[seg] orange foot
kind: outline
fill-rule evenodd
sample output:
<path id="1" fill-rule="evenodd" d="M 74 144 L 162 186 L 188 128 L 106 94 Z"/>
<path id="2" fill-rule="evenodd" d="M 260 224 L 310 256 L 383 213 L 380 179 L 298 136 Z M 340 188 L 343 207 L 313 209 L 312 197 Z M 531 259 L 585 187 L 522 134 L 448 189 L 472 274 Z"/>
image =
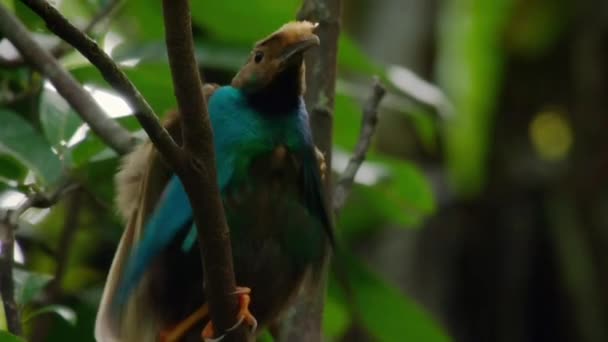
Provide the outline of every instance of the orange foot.
<path id="1" fill-rule="evenodd" d="M 209 310 L 208 308 L 208 304 L 204 304 L 203 306 L 189 316 L 184 320 L 175 326 L 171 328 L 161 331 L 160 336 L 160 342 L 176 342 L 180 340 L 194 325 L 203 320 L 207 318 Z"/>
<path id="2" fill-rule="evenodd" d="M 237 314 L 237 323 L 226 331 L 231 331 L 239 327 L 244 322 L 251 327 L 252 334 L 257 328 L 258 322 L 249 310 L 249 306 L 251 299 L 250 294 L 252 289 L 245 287 L 237 287 L 236 291 L 233 293 L 239 296 L 239 310 Z M 215 329 L 212 321 L 209 321 L 202 332 L 202 337 L 205 342 L 217 342 L 223 339 L 224 335 L 220 335 L 219 337 L 215 337 Z"/>

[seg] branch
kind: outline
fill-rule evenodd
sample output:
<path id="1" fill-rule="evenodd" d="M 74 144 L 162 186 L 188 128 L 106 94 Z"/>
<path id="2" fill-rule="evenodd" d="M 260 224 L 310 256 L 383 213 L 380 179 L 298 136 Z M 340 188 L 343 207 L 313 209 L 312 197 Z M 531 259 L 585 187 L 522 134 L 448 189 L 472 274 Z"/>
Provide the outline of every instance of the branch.
<path id="1" fill-rule="evenodd" d="M 18 220 L 21 215 L 30 208 L 49 208 L 58 202 L 63 196 L 79 187 L 79 184 L 70 181 L 66 179 L 61 181 L 59 186 L 53 191 L 49 193 L 35 192 L 29 195 L 25 201 L 11 213 L 9 219 L 11 224 L 17 227 Z"/>
<path id="2" fill-rule="evenodd" d="M 180 150 L 169 134 L 160 123 L 154 111 L 135 87 L 109 56 L 91 39 L 70 23 L 52 6 L 44 0 L 20 0 L 42 18 L 51 31 L 72 45 L 100 71 L 103 77 L 113 88 L 126 97 L 125 99 L 134 110 L 137 119 L 148 135 L 155 146 L 169 164 L 174 165 L 180 163 Z"/>
<path id="3" fill-rule="evenodd" d="M 194 54 L 190 9 L 188 0 L 163 0 L 163 13 L 168 54 L 182 125 L 184 148 L 189 162 L 182 168 L 174 170 L 180 177 L 188 194 L 193 209 L 195 222 L 197 227 L 203 267 L 205 296 L 208 300 L 211 318 L 220 334 L 236 324 L 237 298 L 233 294 L 236 289 L 229 232 L 218 187 L 213 144 L 213 135 L 207 108 L 202 89 L 202 84 Z M 237 333 L 227 337 L 233 340 L 245 340 L 245 329 L 237 329 Z"/>
<path id="4" fill-rule="evenodd" d="M 327 169 L 331 171 L 331 159 L 333 116 L 336 80 L 338 39 L 340 34 L 341 0 L 305 0 L 297 16 L 301 20 L 308 20 L 319 24 L 316 32 L 320 39 L 320 47 L 307 53 L 306 58 L 306 70 L 307 90 L 305 96 L 306 104 L 310 114 L 310 122 L 313 133 L 314 144 L 326 155 Z M 329 200 L 331 196 L 331 177 L 326 177 L 325 188 Z"/>
<path id="5" fill-rule="evenodd" d="M 308 20 L 319 24 L 316 32 L 320 39 L 320 47 L 307 53 L 306 60 L 306 70 L 307 90 L 305 98 L 307 107 L 310 113 L 310 121 L 315 145 L 323 152 L 326 158 L 327 170 L 331 170 L 331 157 L 333 116 L 335 93 L 338 40 L 340 32 L 341 0 L 305 0 L 297 16 L 300 20 Z M 322 329 L 321 325 L 329 260 L 329 255 L 327 255 L 322 266 L 321 275 L 316 284 L 308 283 L 299 294 L 295 307 L 294 315 L 284 322 L 280 332 L 280 341 L 301 342 L 322 340 Z M 331 203 L 332 188 L 331 172 L 328 172 L 325 179 L 324 190 L 327 203 Z"/>
<path id="6" fill-rule="evenodd" d="M 10 332 L 16 335 L 21 335 L 22 331 L 19 311 L 16 303 L 14 297 L 13 266 L 14 240 L 14 230 L 15 226 L 10 223 L 9 214 L 5 212 L 1 214 L 5 217 L 0 218 L 0 293 L 6 319 L 7 327 Z"/>
<path id="7" fill-rule="evenodd" d="M 118 6 L 121 2 L 121 0 L 112 0 L 103 7 L 90 21 L 84 28 L 83 31 L 87 35 L 93 32 L 97 25 L 107 18 L 111 13 L 115 11 Z M 64 42 L 61 42 L 49 49 L 50 54 L 58 60 L 72 50 L 72 47 Z M 17 68 L 23 66 L 27 63 L 21 56 L 11 59 L 7 59 L 0 57 L 0 68 Z"/>
<path id="8" fill-rule="evenodd" d="M 364 105 L 363 110 L 361 129 L 354 153 L 344 171 L 340 177 L 334 189 L 333 198 L 333 209 L 336 216 L 343 207 L 353 185 L 355 176 L 364 160 L 367 152 L 371 144 L 377 123 L 378 119 L 378 108 L 381 101 L 386 93 L 386 89 L 382 86 L 377 78 L 375 78 L 371 95 Z"/>
<path id="9" fill-rule="evenodd" d="M 130 150 L 134 141 L 130 133 L 110 118 L 106 114 L 92 97 L 48 52 L 35 42 L 23 24 L 10 13 L 4 5 L 0 4 L 0 31 L 20 52 L 24 58 L 50 80 L 57 90 L 99 137 L 118 153 L 123 154 Z"/>

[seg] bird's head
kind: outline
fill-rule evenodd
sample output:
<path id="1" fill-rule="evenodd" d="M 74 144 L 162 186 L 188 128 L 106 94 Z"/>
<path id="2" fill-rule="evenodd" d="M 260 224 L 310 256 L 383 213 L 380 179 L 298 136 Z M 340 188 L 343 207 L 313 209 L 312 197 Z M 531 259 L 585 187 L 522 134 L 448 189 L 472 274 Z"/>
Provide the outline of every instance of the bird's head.
<path id="1" fill-rule="evenodd" d="M 318 25 L 307 21 L 295 21 L 286 24 L 266 38 L 256 43 L 246 63 L 232 81 L 232 86 L 241 89 L 247 93 L 252 94 L 268 91 L 269 88 L 284 88 L 296 87 L 297 95 L 302 95 L 304 91 L 304 70 L 303 53 L 310 48 L 320 44 L 319 37 L 312 32 Z"/>

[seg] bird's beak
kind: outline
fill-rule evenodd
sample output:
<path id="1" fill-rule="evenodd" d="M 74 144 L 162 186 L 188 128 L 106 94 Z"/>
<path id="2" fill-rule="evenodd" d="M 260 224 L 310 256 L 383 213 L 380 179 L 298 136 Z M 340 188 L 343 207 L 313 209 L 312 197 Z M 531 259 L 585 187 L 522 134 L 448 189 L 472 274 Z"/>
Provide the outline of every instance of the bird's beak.
<path id="1" fill-rule="evenodd" d="M 286 47 L 284 51 L 281 56 L 282 64 L 287 64 L 294 59 L 295 56 L 300 56 L 305 51 L 314 46 L 318 46 L 320 43 L 319 37 L 311 32 L 310 34 L 295 42 Z"/>

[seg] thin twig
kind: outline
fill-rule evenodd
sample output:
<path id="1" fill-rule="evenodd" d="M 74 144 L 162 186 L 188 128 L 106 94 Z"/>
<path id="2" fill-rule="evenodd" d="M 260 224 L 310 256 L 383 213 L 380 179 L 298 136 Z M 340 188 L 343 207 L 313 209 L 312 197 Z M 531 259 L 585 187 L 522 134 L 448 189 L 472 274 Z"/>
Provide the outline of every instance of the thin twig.
<path id="1" fill-rule="evenodd" d="M 378 120 L 378 108 L 380 103 L 386 92 L 385 88 L 381 84 L 377 78 L 375 78 L 371 95 L 364 105 L 360 133 L 354 152 L 347 165 L 344 171 L 341 175 L 334 189 L 333 198 L 333 209 L 336 216 L 343 207 L 354 183 L 354 179 L 359 169 L 366 157 L 366 154 L 371 144 Z"/>
<path id="2" fill-rule="evenodd" d="M 134 140 L 129 132 L 109 117 L 106 114 L 92 97 L 50 54 L 34 41 L 31 35 L 24 26 L 5 6 L 0 3 L 0 31 L 17 48 L 27 61 L 35 67 L 44 75 L 48 77 L 57 90 L 99 137 L 118 153 L 123 154 L 130 150 L 134 144 Z"/>
<path id="3" fill-rule="evenodd" d="M 88 35 L 94 31 L 98 24 L 105 20 L 108 17 L 118 8 L 122 0 L 112 0 L 105 5 L 102 9 L 98 11 L 95 15 L 83 29 L 83 32 Z M 62 41 L 49 49 L 49 53 L 57 59 L 59 59 L 72 50 L 72 46 Z M 28 62 L 20 56 L 12 59 L 8 59 L 0 57 L 0 68 L 17 68 L 25 65 Z"/>
<path id="4" fill-rule="evenodd" d="M 26 200 L 13 211 L 12 212 L 9 218 L 11 223 L 17 227 L 19 217 L 26 211 L 31 208 L 49 208 L 58 202 L 63 196 L 79 187 L 80 185 L 65 178 L 56 189 L 49 193 L 35 192 L 29 195 Z"/>
<path id="5" fill-rule="evenodd" d="M 20 0 L 42 18 L 51 31 L 72 45 L 100 71 L 104 79 L 116 90 L 120 93 L 134 110 L 137 119 L 163 157 L 172 165 L 180 163 L 181 154 L 178 146 L 166 130 L 160 123 L 156 114 L 141 94 L 113 60 L 91 39 L 70 23 L 52 6 L 45 0 Z"/>
<path id="6" fill-rule="evenodd" d="M 205 287 L 204 291 L 210 307 L 210 314 L 215 326 L 220 334 L 236 324 L 236 316 L 238 309 L 237 297 L 233 295 L 236 289 L 229 232 L 219 191 L 216 172 L 212 130 L 194 51 L 189 0 L 163 0 L 163 13 L 167 48 L 175 92 L 179 108 L 185 152 L 188 162 L 181 168 L 175 170 L 180 177 L 188 194 L 193 210 L 194 218 L 197 228 L 202 260 Z M 241 328 L 226 337 L 231 341 L 242 341 L 246 340 L 245 329 Z"/>
<path id="7" fill-rule="evenodd" d="M 10 223 L 8 217 L 8 213 L 3 213 L 4 218 L 0 218 L 0 293 L 6 319 L 8 330 L 15 335 L 21 335 L 22 330 L 19 310 L 15 301 L 14 295 L 13 266 L 14 240 L 14 230 L 15 226 Z"/>

